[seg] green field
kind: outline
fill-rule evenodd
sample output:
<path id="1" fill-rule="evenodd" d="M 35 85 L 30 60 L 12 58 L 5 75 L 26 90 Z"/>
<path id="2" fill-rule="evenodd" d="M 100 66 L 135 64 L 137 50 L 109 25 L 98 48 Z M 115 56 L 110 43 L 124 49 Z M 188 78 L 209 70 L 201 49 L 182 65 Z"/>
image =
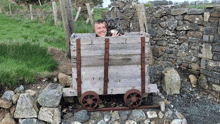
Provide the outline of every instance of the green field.
<path id="1" fill-rule="evenodd" d="M 48 47 L 55 47 L 62 50 L 62 51 L 66 51 L 66 47 L 65 34 L 62 22 L 62 20 L 58 26 L 55 26 L 52 14 L 46 15 L 43 20 L 39 17 L 35 17 L 32 21 L 20 15 L 11 16 L 7 14 L 9 10 L 8 9 L 8 5 L 9 3 L 5 0 L 0 0 L 0 7 L 2 7 L 4 12 L 0 16 L 0 78 L 0 89 L 4 89 L 5 87 L 12 88 L 16 87 L 22 83 L 30 83 L 35 82 L 35 79 L 40 76 L 48 76 L 48 74 L 56 69 L 58 64 L 47 52 Z M 75 33 L 92 33 L 93 31 L 91 24 L 86 25 L 86 19 L 80 16 L 76 23 L 74 21 L 75 29 Z M 102 12 L 107 9 L 104 9 L 95 8 L 94 12 L 94 16 L 95 20 L 100 19 Z M 52 9 L 52 5 L 46 4 L 40 7 L 35 5 L 32 7 L 35 9 L 43 9 L 44 11 Z M 17 9 L 23 9 L 23 7 L 16 5 L 12 4 L 12 10 L 14 11 Z M 78 10 L 73 10 L 74 18 Z"/>
<path id="2" fill-rule="evenodd" d="M 198 4 L 197 6 L 196 4 L 197 9 L 205 9 L 207 5 L 208 6 L 213 6 L 220 5 L 220 4 Z M 195 6 L 196 5 L 189 5 L 185 7 L 189 8 L 195 8 Z"/>

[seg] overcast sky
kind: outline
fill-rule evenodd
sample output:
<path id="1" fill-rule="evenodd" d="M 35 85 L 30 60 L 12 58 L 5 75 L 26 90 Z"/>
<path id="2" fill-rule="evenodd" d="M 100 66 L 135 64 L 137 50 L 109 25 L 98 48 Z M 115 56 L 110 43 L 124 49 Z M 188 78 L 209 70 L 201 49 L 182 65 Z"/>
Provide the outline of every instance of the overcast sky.
<path id="1" fill-rule="evenodd" d="M 103 7 L 109 7 L 107 6 L 111 3 L 110 0 L 103 0 L 104 4 L 103 2 Z M 149 1 L 150 0 L 137 0 L 141 3 L 145 3 Z M 183 2 L 187 0 L 172 0 L 170 1 L 177 2 Z M 188 0 L 189 2 L 193 1 L 197 1 L 195 0 Z M 200 1 L 204 1 L 202 0 L 197 0 Z M 207 0 L 209 1 L 211 0 Z"/>

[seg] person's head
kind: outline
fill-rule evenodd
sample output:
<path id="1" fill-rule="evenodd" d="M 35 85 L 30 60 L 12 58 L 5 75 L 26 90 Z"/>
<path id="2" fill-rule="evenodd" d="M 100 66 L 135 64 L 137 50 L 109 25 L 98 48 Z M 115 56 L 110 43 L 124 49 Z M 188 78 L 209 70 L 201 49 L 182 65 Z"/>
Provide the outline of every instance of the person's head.
<path id="1" fill-rule="evenodd" d="M 107 28 L 105 20 L 100 19 L 96 21 L 95 24 L 95 32 L 97 35 L 97 36 L 101 37 L 105 37 L 107 33 Z"/>

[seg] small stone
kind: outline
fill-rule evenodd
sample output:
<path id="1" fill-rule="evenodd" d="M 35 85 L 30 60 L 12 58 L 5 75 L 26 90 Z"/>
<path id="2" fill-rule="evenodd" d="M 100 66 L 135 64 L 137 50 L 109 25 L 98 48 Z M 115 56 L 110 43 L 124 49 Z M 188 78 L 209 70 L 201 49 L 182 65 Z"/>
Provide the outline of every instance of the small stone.
<path id="1" fill-rule="evenodd" d="M 165 103 L 166 102 L 163 101 L 159 102 L 159 103 L 161 111 L 163 111 L 164 113 L 165 109 Z"/>
<path id="2" fill-rule="evenodd" d="M 29 93 L 31 96 L 35 96 L 36 95 L 36 91 L 34 91 L 30 89 L 28 90 L 26 90 L 25 93 Z"/>
<path id="3" fill-rule="evenodd" d="M 157 118 L 157 113 L 154 111 L 149 111 L 147 112 L 148 118 Z"/>
<path id="4" fill-rule="evenodd" d="M 144 124 L 149 124 L 150 123 L 150 119 L 148 119 L 144 121 Z"/>
<path id="5" fill-rule="evenodd" d="M 88 115 L 86 110 L 81 110 L 81 111 L 74 113 L 74 119 L 75 121 L 84 122 L 88 121 L 90 117 Z"/>
<path id="6" fill-rule="evenodd" d="M 127 120 L 128 116 L 130 113 L 130 111 L 123 111 L 125 112 L 121 112 L 120 115 L 121 120 L 123 121 Z"/>
<path id="7" fill-rule="evenodd" d="M 104 116 L 104 121 L 107 122 L 112 118 L 108 115 L 106 113 Z"/>
<path id="8" fill-rule="evenodd" d="M 1 122 L 1 124 L 16 124 L 13 118 L 11 117 L 10 113 L 7 113 L 4 118 Z"/>
<path id="9" fill-rule="evenodd" d="M 12 103 L 12 102 L 6 99 L 1 99 L 0 97 L 0 108 L 4 108 L 7 109 L 11 107 Z"/>
<path id="10" fill-rule="evenodd" d="M 166 99 L 164 100 L 165 104 L 170 105 L 170 102 Z"/>
<path id="11" fill-rule="evenodd" d="M 102 120 L 103 118 L 103 114 L 102 116 L 101 112 L 91 112 L 90 119 L 95 120 Z"/>
<path id="12" fill-rule="evenodd" d="M 82 124 L 80 122 L 76 121 L 72 122 L 69 124 Z"/>
<path id="13" fill-rule="evenodd" d="M 120 119 L 118 112 L 119 111 L 114 111 L 112 114 L 112 119 L 110 120 L 115 121 L 116 121 Z"/>
<path id="14" fill-rule="evenodd" d="M 13 104 L 16 104 L 18 99 L 20 95 L 18 92 L 17 94 L 13 95 L 12 100 Z"/>
<path id="15" fill-rule="evenodd" d="M 158 114 L 159 118 L 163 118 L 164 114 L 160 111 Z"/>
<path id="16" fill-rule="evenodd" d="M 128 120 L 124 123 L 127 124 L 136 124 L 138 123 L 132 120 Z"/>
<path id="17" fill-rule="evenodd" d="M 103 120 L 101 120 L 96 124 L 105 124 L 107 123 Z"/>
<path id="18" fill-rule="evenodd" d="M 175 119 L 169 124 L 188 124 L 186 123 L 185 122 L 185 121 L 181 119 Z"/>
<path id="19" fill-rule="evenodd" d="M 149 124 L 157 124 L 155 123 L 157 122 L 153 121 Z"/>
<path id="20" fill-rule="evenodd" d="M 144 112 L 142 111 L 144 110 L 136 110 L 136 109 L 132 111 L 129 117 L 130 120 L 134 120 L 134 121 L 138 122 L 142 121 L 146 119 L 146 116 Z"/>
<path id="21" fill-rule="evenodd" d="M 14 91 L 16 93 L 22 93 L 24 90 L 24 86 L 22 85 L 19 86 L 21 87 L 17 87 Z"/>
<path id="22" fill-rule="evenodd" d="M 2 99 L 6 99 L 10 101 L 12 100 L 12 96 L 14 95 L 14 92 L 10 90 L 7 91 L 6 90 L 2 96 Z"/>
<path id="23" fill-rule="evenodd" d="M 189 75 L 190 81 L 192 85 L 192 87 L 196 87 L 197 79 L 194 75 L 190 74 L 192 75 Z"/>
<path id="24" fill-rule="evenodd" d="M 173 113 L 169 108 L 168 110 L 165 114 L 164 118 L 171 118 L 173 114 Z"/>

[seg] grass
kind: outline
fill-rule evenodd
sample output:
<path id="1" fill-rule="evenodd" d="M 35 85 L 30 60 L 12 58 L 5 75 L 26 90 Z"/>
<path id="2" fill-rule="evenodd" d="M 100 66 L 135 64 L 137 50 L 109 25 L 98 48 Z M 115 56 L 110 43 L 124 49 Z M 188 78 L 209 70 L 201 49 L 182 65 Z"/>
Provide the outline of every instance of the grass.
<path id="1" fill-rule="evenodd" d="M 212 4 L 208 3 L 210 4 L 206 3 L 208 4 L 198 4 L 196 5 L 197 9 L 205 9 L 207 7 L 205 6 L 211 5 L 216 6 L 218 4 Z M 189 5 L 187 6 L 185 7 L 187 8 L 195 8 L 195 5 Z"/>
<path id="2" fill-rule="evenodd" d="M 35 43 L 35 44 L 29 42 L 25 43 L 21 43 L 15 42 L 14 43 L 10 43 L 8 44 L 4 43 L 0 43 L 0 86 L 6 86 L 10 88 L 19 84 L 21 81 L 26 82 L 34 82 L 36 75 L 42 75 L 47 76 L 43 74 L 45 74 L 48 72 L 54 71 L 56 68 L 58 64 L 52 57 L 51 55 L 47 54 L 47 49 Z"/>
<path id="3" fill-rule="evenodd" d="M 0 89 L 6 89 L 4 87 L 13 88 L 21 84 L 21 82 L 29 83 L 30 82 L 34 82 L 36 78 L 40 75 L 46 77 L 48 73 L 55 70 L 58 64 L 47 52 L 48 47 L 55 47 L 64 51 L 66 51 L 66 47 L 65 34 L 61 18 L 59 19 L 61 23 L 57 26 L 55 26 L 52 14 L 47 15 L 42 17 L 43 16 L 34 17 L 34 20 L 30 20 L 30 17 L 26 16 L 18 15 L 11 16 L 6 14 L 9 12 L 8 5 L 9 4 L 8 0 L 0 0 L 0 5 L 3 9 L 4 13 L 0 14 L 0 76 Z M 87 26 L 85 22 L 87 20 L 79 15 L 77 22 L 74 22 L 75 28 L 75 33 L 90 33 L 94 32 L 90 23 Z M 45 12 L 51 10 L 52 10 L 52 5 L 48 3 L 41 6 L 32 5 L 34 9 L 40 9 Z M 101 12 L 108 9 L 103 9 L 95 8 L 94 12 L 95 20 L 101 19 Z M 16 9 L 23 9 L 23 7 L 18 5 L 11 4 L 13 13 Z M 73 10 L 74 18 L 78 10 Z"/>

